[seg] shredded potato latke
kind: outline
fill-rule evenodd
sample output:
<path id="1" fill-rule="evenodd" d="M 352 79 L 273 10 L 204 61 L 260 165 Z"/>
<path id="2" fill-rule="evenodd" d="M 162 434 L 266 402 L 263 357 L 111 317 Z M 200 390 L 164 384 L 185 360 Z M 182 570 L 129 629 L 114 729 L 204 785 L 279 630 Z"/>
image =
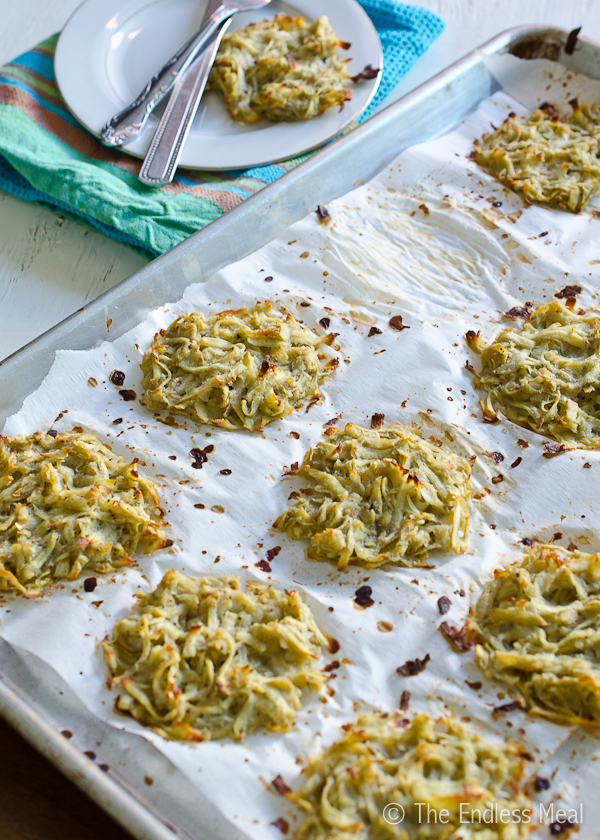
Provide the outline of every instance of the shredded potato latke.
<path id="1" fill-rule="evenodd" d="M 133 563 L 131 556 L 138 547 L 148 553 L 170 544 L 159 525 L 163 515 L 152 483 L 141 476 L 135 462 L 128 464 L 90 433 L 67 432 L 54 436 L 38 432 L 32 435 L 10 438 L 0 436 L 0 590 L 16 589 L 24 593 L 39 591 L 54 580 L 64 578 L 75 580 L 81 571 L 108 572 Z"/>
<path id="2" fill-rule="evenodd" d="M 338 358 L 326 359 L 318 347 L 332 342 L 333 336 L 319 336 L 301 325 L 290 315 L 278 316 L 270 303 L 260 303 L 249 309 L 231 310 L 206 317 L 201 313 L 184 314 L 156 335 L 142 362 L 144 395 L 141 403 L 150 410 L 166 410 L 187 415 L 202 424 L 211 424 L 228 429 L 260 430 L 268 423 L 286 416 L 307 398 L 320 398 L 319 386 L 338 365 Z"/>
<path id="3" fill-rule="evenodd" d="M 326 640 L 316 624 L 311 611 L 297 591 L 283 591 L 255 582 L 248 582 L 244 591 L 237 576 L 190 578 L 172 570 L 167 572 L 154 592 L 140 595 L 136 612 L 116 622 L 111 639 L 103 642 L 105 657 L 114 682 L 126 691 L 116 700 L 116 708 L 131 715 L 142 724 L 151 726 L 166 739 L 199 741 L 227 737 L 239 740 L 260 727 L 284 733 L 293 727 L 296 712 L 301 706 L 302 688 L 318 689 L 326 678 L 316 665 Z"/>
<path id="4" fill-rule="evenodd" d="M 394 424 L 376 430 L 349 424 L 342 430 L 337 430 L 305 455 L 299 475 L 312 481 L 315 489 L 308 491 L 277 519 L 276 526 L 295 539 L 310 538 L 309 558 L 335 560 L 342 571 L 351 562 L 371 568 L 391 563 L 409 566 L 419 565 L 434 549 L 452 549 L 457 553 L 465 552 L 468 544 L 469 502 L 472 491 L 469 462 L 440 441 L 423 439 L 417 430 Z"/>
<path id="5" fill-rule="evenodd" d="M 357 724 L 343 727 L 345 734 L 319 757 L 311 761 L 303 772 L 306 777 L 303 787 L 289 797 L 308 813 L 294 835 L 295 840 L 441 840 L 481 838 L 487 840 L 527 840 L 530 826 L 518 820 L 531 807 L 530 800 L 518 789 L 524 763 L 518 745 L 488 742 L 452 718 L 435 721 L 421 714 L 409 725 L 383 713 L 359 715 Z M 396 825 L 384 818 L 385 806 L 404 808 L 404 819 Z M 504 822 L 495 815 L 504 808 L 511 817 Z M 492 818 L 488 823 L 483 811 L 491 809 Z"/>
<path id="6" fill-rule="evenodd" d="M 494 420 L 496 406 L 513 422 L 557 441 L 581 448 L 600 448 L 600 312 L 577 315 L 559 300 L 536 308 L 521 330 L 506 328 L 488 347 L 476 334 L 468 333 L 467 338 L 472 349 L 481 354 L 482 370 L 476 377 L 476 386 L 489 392 L 487 399 L 481 401 L 485 419 Z"/>
<path id="7" fill-rule="evenodd" d="M 512 685 L 522 694 L 531 713 L 566 725 L 600 726 L 600 556 L 565 550 L 553 545 L 535 545 L 523 560 L 495 573 L 495 580 L 486 586 L 468 623 L 469 634 L 477 642 L 476 653 L 478 663 L 488 677 L 500 679 Z"/>
<path id="8" fill-rule="evenodd" d="M 300 17 L 278 16 L 271 20 L 266 20 L 225 35 L 210 76 L 210 83 L 220 94 L 231 116 L 235 119 L 251 123 L 263 117 L 275 121 L 296 121 L 310 119 L 335 106 L 340 106 L 352 97 L 352 92 L 343 85 L 349 77 L 345 61 L 339 57 L 339 48 L 349 46 L 338 40 L 326 16 L 321 16 L 313 24 Z"/>
<path id="9" fill-rule="evenodd" d="M 522 193 L 527 203 L 540 202 L 576 212 L 582 210 L 600 187 L 599 137 L 600 133 L 600 109 L 596 105 L 585 104 L 576 108 L 567 122 L 562 121 L 551 106 L 536 110 L 529 118 L 516 116 L 513 112 L 498 130 L 483 137 L 475 146 L 474 156 L 477 163 L 509 187 Z"/>

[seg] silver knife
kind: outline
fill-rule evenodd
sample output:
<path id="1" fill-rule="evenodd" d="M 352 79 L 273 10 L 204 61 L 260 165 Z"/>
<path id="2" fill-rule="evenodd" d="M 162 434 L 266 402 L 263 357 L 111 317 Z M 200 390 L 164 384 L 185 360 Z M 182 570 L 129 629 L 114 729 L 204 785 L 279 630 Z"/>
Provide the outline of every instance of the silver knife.
<path id="1" fill-rule="evenodd" d="M 147 153 L 138 177 L 143 183 L 153 186 L 158 186 L 170 183 L 173 179 L 182 152 L 203 94 L 223 36 L 232 20 L 226 20 L 200 56 L 196 58 L 182 80 L 176 84 Z M 205 13 L 208 18 L 219 5 L 221 0 L 210 0 Z"/>
<path id="2" fill-rule="evenodd" d="M 237 12 L 255 10 L 269 4 L 272 0 L 221 0 L 218 7 L 200 28 L 151 79 L 137 98 L 124 109 L 113 116 L 100 132 L 100 139 L 105 145 L 117 146 L 127 142 L 139 133 L 157 104 L 165 97 L 209 41 L 220 25 Z"/>

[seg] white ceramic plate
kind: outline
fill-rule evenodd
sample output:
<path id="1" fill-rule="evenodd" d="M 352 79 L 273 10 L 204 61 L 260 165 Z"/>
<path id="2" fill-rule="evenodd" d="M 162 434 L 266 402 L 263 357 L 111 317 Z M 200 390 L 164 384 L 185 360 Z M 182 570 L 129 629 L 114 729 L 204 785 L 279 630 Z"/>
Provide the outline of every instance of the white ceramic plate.
<path id="1" fill-rule="evenodd" d="M 149 79 L 200 25 L 207 0 L 86 0 L 69 19 L 58 41 L 55 57 L 55 70 L 58 86 L 71 112 L 96 137 L 108 120 L 137 96 Z M 354 95 L 342 111 L 334 107 L 314 119 L 298 123 L 273 123 L 263 119 L 249 126 L 231 119 L 217 94 L 211 91 L 203 97 L 180 161 L 180 166 L 201 169 L 232 169 L 245 168 L 294 157 L 326 142 L 359 116 L 367 106 L 378 86 L 380 75 L 374 80 L 349 84 Z M 379 37 L 370 19 L 356 0 L 272 0 L 269 6 L 254 12 L 235 15 L 231 30 L 281 14 L 299 15 L 311 21 L 324 14 L 328 16 L 338 37 L 352 44 L 347 53 L 350 75 L 357 75 L 367 64 L 381 69 L 383 59 Z M 160 105 L 142 132 L 130 143 L 120 148 L 137 157 L 144 157 L 162 112 Z"/>

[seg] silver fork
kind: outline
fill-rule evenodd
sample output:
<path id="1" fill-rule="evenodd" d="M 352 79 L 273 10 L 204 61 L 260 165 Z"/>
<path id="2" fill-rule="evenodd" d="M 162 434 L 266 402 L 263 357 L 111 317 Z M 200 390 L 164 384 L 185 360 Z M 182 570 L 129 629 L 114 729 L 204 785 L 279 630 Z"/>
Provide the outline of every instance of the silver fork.
<path id="1" fill-rule="evenodd" d="M 231 22 L 226 20 L 203 51 L 193 62 L 181 81 L 178 81 L 174 88 L 139 173 L 139 178 L 142 182 L 152 186 L 164 185 L 172 181 L 190 129 L 197 111 L 222 39 Z M 218 8 L 221 0 L 209 0 L 205 15 L 205 21 Z"/>
<path id="2" fill-rule="evenodd" d="M 137 98 L 124 109 L 113 116 L 103 128 L 100 137 L 105 145 L 118 146 L 130 140 L 140 132 L 154 108 L 167 94 L 187 70 L 195 58 L 204 48 L 219 26 L 238 12 L 258 9 L 268 5 L 271 0 L 220 0 L 219 6 L 201 27 L 152 78 Z"/>

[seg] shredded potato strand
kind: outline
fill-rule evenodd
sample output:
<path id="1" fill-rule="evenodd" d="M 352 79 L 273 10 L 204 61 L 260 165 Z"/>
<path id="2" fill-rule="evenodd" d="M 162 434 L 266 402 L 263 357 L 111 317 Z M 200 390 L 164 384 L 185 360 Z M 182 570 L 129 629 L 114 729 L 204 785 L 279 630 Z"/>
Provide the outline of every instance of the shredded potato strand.
<path id="1" fill-rule="evenodd" d="M 275 121 L 296 121 L 310 119 L 335 106 L 340 106 L 352 97 L 352 92 L 342 86 L 349 77 L 345 62 L 339 55 L 340 43 L 326 16 L 321 16 L 312 24 L 300 17 L 278 16 L 273 20 L 267 20 L 224 35 L 210 78 L 210 83 L 220 94 L 231 116 L 235 119 L 251 123 L 263 117 Z"/>
<path id="2" fill-rule="evenodd" d="M 552 107 L 536 110 L 528 119 L 511 114 L 499 129 L 487 135 L 475 147 L 475 161 L 507 186 L 522 193 L 526 201 L 554 205 L 576 212 L 582 210 L 600 187 L 600 167 L 598 142 L 600 134 L 600 110 L 597 106 L 585 104 L 577 108 L 567 122 L 561 121 Z"/>
<path id="3" fill-rule="evenodd" d="M 277 316 L 270 303 L 260 303 L 252 308 L 228 311 L 206 317 L 201 313 L 185 314 L 156 335 L 142 362 L 144 396 L 141 402 L 150 410 L 167 410 L 188 415 L 201 424 L 212 424 L 228 429 L 260 430 L 268 423 L 288 415 L 305 399 L 320 397 L 319 386 L 339 363 L 336 357 L 326 360 L 319 347 L 332 341 L 332 336 L 320 336 L 300 325 L 291 315 Z"/>
<path id="4" fill-rule="evenodd" d="M 38 432 L 30 436 L 0 437 L 0 590 L 16 588 L 22 592 L 37 591 L 53 580 L 61 578 L 76 579 L 81 571 L 108 572 L 133 563 L 131 556 L 138 547 L 147 553 L 163 547 L 168 543 L 159 525 L 162 515 L 153 484 L 140 475 L 135 462 L 127 464 L 91 434 L 73 432 L 50 435 Z"/>
<path id="5" fill-rule="evenodd" d="M 297 591 L 283 591 L 253 581 L 242 590 L 238 576 L 190 578 L 172 570 L 167 572 L 155 591 L 141 595 L 136 612 L 116 622 L 111 639 L 103 642 L 105 657 L 114 682 L 126 691 L 117 699 L 115 707 L 154 729 L 167 739 L 199 741 L 227 737 L 239 740 L 259 728 L 282 732 L 292 729 L 296 712 L 301 706 L 302 689 L 318 689 L 326 678 L 316 665 L 326 642 L 307 605 Z"/>
<path id="6" fill-rule="evenodd" d="M 419 431 L 395 424 L 374 431 L 349 423 L 344 430 L 339 430 L 305 454 L 299 475 L 312 481 L 314 487 L 278 518 L 276 525 L 295 539 L 310 538 L 309 557 L 336 561 L 340 570 L 352 562 L 372 568 L 390 563 L 410 566 L 420 563 L 435 549 L 452 549 L 457 553 L 465 552 L 468 544 L 469 502 L 472 491 L 469 462 L 438 441 L 422 439 Z"/>
<path id="7" fill-rule="evenodd" d="M 489 347 L 479 338 L 472 346 L 481 353 L 482 371 L 476 378 L 477 386 L 487 391 L 489 396 L 481 405 L 488 416 L 493 415 L 495 405 L 512 421 L 559 442 L 575 444 L 584 448 L 600 447 L 600 313 L 594 312 L 578 316 L 561 301 L 553 301 L 534 310 L 529 321 L 519 330 L 509 328 L 502 331 Z"/>
<path id="8" fill-rule="evenodd" d="M 294 835 L 294 840 L 436 840 L 451 838 L 494 840 L 527 840 L 530 827 L 513 819 L 503 822 L 495 815 L 503 808 L 519 817 L 531 807 L 529 799 L 518 789 L 524 763 L 517 745 L 487 742 L 454 719 L 434 721 L 424 715 L 417 716 L 409 727 L 389 715 L 364 714 L 359 716 L 357 724 L 345 726 L 343 737 L 310 763 L 303 772 L 306 778 L 303 787 L 289 797 L 308 813 Z M 404 819 L 396 825 L 384 819 L 384 809 L 391 804 L 404 809 Z M 491 808 L 493 817 L 487 822 L 483 810 Z M 445 809 L 447 822 L 437 817 Z"/>
<path id="9" fill-rule="evenodd" d="M 600 556 L 565 550 L 552 545 L 535 545 L 523 560 L 495 573 L 495 579 L 485 589 L 469 622 L 469 633 L 477 641 L 476 652 L 478 663 L 488 677 L 500 679 L 515 687 L 523 696 L 531 713 L 568 725 L 600 726 Z"/>

